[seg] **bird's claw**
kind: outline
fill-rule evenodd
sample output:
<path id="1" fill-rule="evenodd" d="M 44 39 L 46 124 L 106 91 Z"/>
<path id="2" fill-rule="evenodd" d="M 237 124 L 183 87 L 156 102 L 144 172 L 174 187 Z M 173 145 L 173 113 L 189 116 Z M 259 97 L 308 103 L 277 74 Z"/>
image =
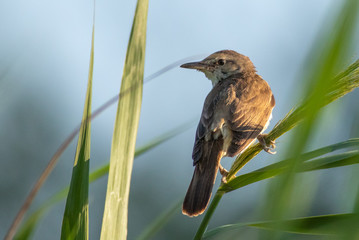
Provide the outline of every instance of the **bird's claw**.
<path id="1" fill-rule="evenodd" d="M 276 154 L 276 151 L 271 151 L 274 150 L 276 148 L 275 141 L 273 140 L 268 140 L 266 139 L 267 135 L 268 134 L 260 134 L 257 138 L 259 142 L 262 146 L 264 151 L 265 151 L 270 154 Z M 270 141 L 269 142 L 269 143 L 266 142 Z"/>
<path id="2" fill-rule="evenodd" d="M 221 181 L 221 182 L 225 184 L 227 183 L 227 178 L 226 180 L 228 173 L 228 172 L 220 163 L 219 168 L 219 170 L 222 176 Z"/>

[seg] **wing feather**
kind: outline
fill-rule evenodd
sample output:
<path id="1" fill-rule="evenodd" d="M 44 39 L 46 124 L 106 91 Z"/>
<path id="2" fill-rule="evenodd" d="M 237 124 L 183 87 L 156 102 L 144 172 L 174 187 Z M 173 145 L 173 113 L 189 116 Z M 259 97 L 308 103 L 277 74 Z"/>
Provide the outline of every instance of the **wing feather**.
<path id="1" fill-rule="evenodd" d="M 195 166 L 200 159 L 203 153 L 203 145 L 205 140 L 214 136 L 214 132 L 221 128 L 223 123 L 231 132 L 230 144 L 227 150 L 227 156 L 235 156 L 244 150 L 249 144 L 253 142 L 256 138 L 264 129 L 271 115 L 272 110 L 274 106 L 274 98 L 267 83 L 258 76 L 258 79 L 249 85 L 242 79 L 235 79 L 219 82 L 208 95 L 205 101 L 200 121 L 198 125 L 195 140 L 192 157 Z"/>

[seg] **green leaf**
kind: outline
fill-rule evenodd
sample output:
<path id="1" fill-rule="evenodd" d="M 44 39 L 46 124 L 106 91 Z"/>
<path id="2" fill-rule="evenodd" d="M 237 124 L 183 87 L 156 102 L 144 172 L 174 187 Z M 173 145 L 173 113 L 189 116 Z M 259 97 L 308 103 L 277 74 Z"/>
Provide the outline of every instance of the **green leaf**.
<path id="1" fill-rule="evenodd" d="M 137 157 L 143 154 L 164 142 L 179 134 L 183 132 L 183 130 L 187 129 L 195 123 L 192 121 L 187 123 L 186 123 L 155 138 L 146 144 L 140 147 L 138 147 L 135 151 L 134 156 Z M 105 164 L 92 172 L 90 175 L 90 183 L 94 181 L 107 174 L 109 170 L 109 164 Z"/>
<path id="2" fill-rule="evenodd" d="M 20 240 L 24 240 L 29 239 L 39 221 L 50 208 L 54 205 L 59 202 L 66 197 L 68 193 L 69 187 L 67 187 L 57 193 L 50 199 L 44 203 L 27 218 L 25 222 L 21 227 L 16 235 L 15 239 Z M 185 130 L 194 125 L 195 122 L 191 121 L 165 133 L 155 138 L 144 145 L 135 150 L 135 158 L 143 154 L 157 146 L 162 143 L 181 133 Z M 109 164 L 105 164 L 91 172 L 89 178 L 91 183 L 95 181 L 108 174 Z"/>
<path id="3" fill-rule="evenodd" d="M 16 240 L 21 240 L 30 239 L 32 236 L 33 232 L 41 218 L 43 217 L 47 208 L 43 207 L 45 208 L 41 208 L 37 211 L 32 214 L 18 231 L 14 238 Z"/>
<path id="4" fill-rule="evenodd" d="M 31 239 L 31 238 L 36 227 L 39 222 L 44 216 L 52 206 L 64 199 L 68 195 L 69 187 L 66 187 L 66 188 L 60 191 L 53 196 L 44 203 L 28 217 L 16 234 L 14 238 L 14 239 L 19 240 L 26 240 Z"/>
<path id="5" fill-rule="evenodd" d="M 8 231 L 6 236 L 9 240 L 16 232 L 17 227 L 19 226 L 25 214 L 28 210 L 34 198 L 45 181 L 55 166 L 59 158 L 62 154 L 67 148 L 71 142 L 76 136 L 80 129 L 81 125 L 80 123 L 60 146 L 51 159 L 48 165 L 41 175 L 36 183 L 34 188 L 30 192 L 23 206 L 16 217 Z M 144 79 L 144 83 L 148 82 L 185 62 L 186 62 L 200 58 L 203 55 L 196 55 L 198 56 L 193 56 L 182 59 L 168 65 Z M 92 120 L 102 113 L 106 109 L 109 107 L 119 99 L 119 94 L 107 101 L 94 111 L 91 115 L 90 119 Z"/>
<path id="6" fill-rule="evenodd" d="M 326 169 L 340 167 L 359 163 L 359 150 L 354 150 L 356 151 L 351 151 L 334 155 L 321 158 L 308 162 L 302 165 L 298 170 L 301 171 L 312 171 Z"/>
<path id="7" fill-rule="evenodd" d="M 81 240 L 90 238 L 88 230 L 89 226 L 88 192 L 89 186 L 89 170 L 90 152 L 91 120 L 90 122 L 91 109 L 93 69 L 94 59 L 94 27 L 93 25 L 92 34 L 92 38 L 90 62 L 89 71 L 88 82 L 85 105 L 82 120 L 82 124 L 79 132 L 79 136 L 70 186 L 67 198 L 65 210 L 63 218 L 61 237 L 62 240 L 71 239 L 76 239 Z"/>
<path id="8" fill-rule="evenodd" d="M 277 176 L 285 172 L 288 168 L 290 161 L 286 160 L 255 171 L 253 172 L 241 175 L 230 181 L 226 184 L 222 185 L 218 190 L 226 193 L 248 185 L 257 182 Z M 331 168 L 338 167 L 355 164 L 359 164 L 359 151 L 352 151 L 349 152 L 338 154 L 317 159 L 307 163 L 304 163 L 303 166 L 298 169 L 299 172 L 307 171 L 311 171 Z"/>
<path id="9" fill-rule="evenodd" d="M 192 126 L 196 123 L 194 120 L 192 120 L 179 126 L 174 129 L 167 132 L 153 139 L 153 140 L 146 144 L 136 149 L 135 155 L 136 157 L 143 154 L 144 153 L 158 145 L 181 133 L 185 130 Z"/>
<path id="10" fill-rule="evenodd" d="M 335 70 L 342 66 L 343 59 L 347 58 L 355 31 L 356 21 L 358 14 L 358 0 L 348 0 L 342 2 L 340 9 L 333 20 L 332 28 L 327 30 L 327 34 L 321 36 L 313 46 L 313 51 L 315 55 L 311 54 L 308 56 L 304 78 L 305 83 L 304 104 L 302 109 L 298 112 L 303 118 L 303 122 L 300 128 L 297 128 L 292 135 L 286 150 L 286 155 L 292 159 L 282 177 L 270 183 L 269 188 L 276 191 L 276 194 L 270 194 L 263 208 L 262 217 L 266 219 L 271 219 L 278 222 L 290 216 L 296 208 L 296 199 L 291 198 L 296 188 L 295 175 L 297 171 L 301 169 L 303 160 L 299 157 L 309 142 L 313 133 L 316 129 L 321 108 L 333 99 L 331 95 L 343 93 L 344 91 L 337 91 L 338 82 L 333 77 Z M 268 239 L 281 239 L 281 231 L 275 231 L 267 235 Z M 305 207 L 309 208 L 309 204 Z"/>
<path id="11" fill-rule="evenodd" d="M 250 175 L 243 175 L 244 177 L 239 178 L 232 183 L 238 186 L 221 185 L 216 194 L 215 197 L 210 204 L 206 213 L 196 233 L 195 239 L 201 239 L 218 203 L 223 195 L 225 191 L 231 191 L 236 187 L 241 187 L 257 181 L 269 178 L 279 174 L 279 172 L 274 169 L 270 172 L 258 173 L 252 173 L 256 176 Z M 326 94 L 327 99 L 326 103 L 329 103 L 341 97 L 358 87 L 359 87 L 359 60 L 351 65 L 344 71 L 339 74 L 335 77 L 336 80 L 333 88 L 330 92 Z M 304 116 L 301 114 L 302 108 L 306 108 L 306 102 L 294 110 L 291 110 L 283 120 L 279 121 L 273 129 L 268 135 L 268 140 L 274 140 L 293 128 L 293 127 L 297 125 L 302 121 Z M 259 143 L 250 147 L 237 157 L 230 169 L 227 178 L 229 184 L 235 176 L 235 174 L 261 151 L 264 150 Z M 248 177 L 248 179 L 241 183 L 242 178 Z M 320 149 L 314 154 L 318 154 L 324 149 Z M 356 144 L 351 142 L 350 142 L 346 144 Z"/>
<path id="12" fill-rule="evenodd" d="M 127 235 L 127 225 L 128 203 L 130 184 L 137 131 L 140 113 L 142 97 L 143 78 L 146 36 L 147 13 L 148 7 L 148 0 L 138 0 L 126 57 L 116 118 L 112 143 L 109 174 L 105 206 L 102 225 L 101 236 L 101 240 L 126 239 Z"/>
<path id="13" fill-rule="evenodd" d="M 228 184 L 221 184 L 216 193 L 203 219 L 194 239 L 201 239 L 210 220 L 219 202 L 224 194 L 256 182 L 274 177 L 283 173 L 288 166 L 291 160 L 287 159 L 267 166 L 252 172 L 233 178 L 226 183 Z M 299 171 L 309 171 L 328 168 L 337 167 L 358 163 L 358 158 L 359 154 L 357 150 L 345 153 L 316 159 L 312 161 L 305 163 Z M 329 153 L 334 151 L 352 147 L 358 148 L 359 144 L 359 138 L 351 139 L 346 141 L 331 145 L 303 154 L 299 157 L 304 161 L 307 161 Z"/>
<path id="14" fill-rule="evenodd" d="M 278 230 L 286 232 L 299 234 L 318 235 L 324 235 L 341 234 L 344 227 L 352 224 L 353 220 L 357 218 L 356 214 L 346 213 L 348 214 L 340 214 L 324 215 L 299 218 L 277 222 L 269 221 L 263 222 L 247 223 L 243 223 L 231 224 L 218 227 L 207 232 L 204 237 L 206 239 L 231 230 L 242 229 L 240 228 L 251 226 L 249 227 L 253 227 L 270 230 Z"/>
<path id="15" fill-rule="evenodd" d="M 334 84 L 333 86 L 326 95 L 325 102 L 322 106 L 330 103 L 359 87 L 359 60 L 357 60 L 334 78 Z M 278 122 L 268 135 L 268 140 L 274 140 L 276 139 L 296 126 L 304 119 L 303 111 L 309 103 L 305 102 L 299 106 L 288 113 L 282 120 Z M 228 179 L 233 177 L 238 171 L 261 151 L 263 150 L 260 144 L 255 144 L 249 148 L 237 157 L 231 168 L 229 172 Z"/>
<path id="16" fill-rule="evenodd" d="M 298 107 L 290 111 L 284 119 L 276 124 L 272 131 L 268 134 L 267 141 L 274 140 L 293 128 L 300 122 L 305 120 L 300 130 L 293 134 L 293 138 L 288 151 L 288 157 L 292 158 L 290 166 L 280 185 L 274 187 L 280 190 L 280 194 L 270 196 L 270 200 L 266 202 L 267 217 L 274 219 L 281 219 L 283 215 L 287 200 L 291 194 L 294 175 L 300 162 L 300 156 L 312 131 L 314 125 L 320 108 L 341 97 L 353 90 L 359 86 L 359 62 L 358 60 L 341 73 L 334 77 L 333 74 L 342 62 L 343 58 L 348 51 L 357 21 L 358 13 L 357 9 L 358 2 L 355 0 L 347 0 L 343 6 L 342 10 L 333 21 L 332 28 L 328 29 L 331 35 L 324 35 L 319 38 L 320 40 L 308 57 L 309 67 L 305 68 L 303 79 L 307 84 L 307 92 L 305 96 L 305 101 Z M 259 143 L 248 149 L 238 156 L 231 167 L 227 176 L 227 181 L 232 180 L 240 169 L 258 154 L 262 149 Z M 218 196 L 215 203 L 212 201 L 196 233 L 195 239 L 201 239 L 206 229 L 215 209 L 223 194 L 223 190 L 219 189 L 215 196 Z M 268 236 L 268 239 L 272 239 L 278 236 Z M 317 59 L 314 63 L 312 59 Z"/>
<path id="17" fill-rule="evenodd" d="M 164 227 L 164 226 L 169 220 L 171 218 L 175 215 L 174 214 L 179 212 L 181 208 L 182 204 L 182 198 L 181 200 L 169 208 L 167 209 L 160 215 L 155 219 L 153 221 L 143 232 L 137 239 L 138 240 L 144 240 L 151 239 L 160 229 Z"/>
<path id="18" fill-rule="evenodd" d="M 274 229 L 292 233 L 303 234 L 318 234 L 322 235 L 333 234 L 340 234 L 344 226 L 352 223 L 353 219 L 355 219 L 355 214 L 340 214 L 326 215 L 307 217 L 288 220 L 283 221 L 279 222 L 266 222 L 249 224 L 248 226 L 267 229 L 274 230 Z"/>
<path id="19" fill-rule="evenodd" d="M 319 158 L 318 157 L 331 152 L 342 149 L 350 147 L 359 147 L 359 139 L 350 139 L 350 140 L 331 145 L 306 153 L 301 155 L 302 161 L 309 161 L 302 164 L 302 166 L 297 170 L 301 172 L 306 171 L 311 171 L 330 168 L 344 166 L 359 163 L 359 153 L 357 150 Z M 252 172 L 238 176 L 231 180 L 226 184 L 221 185 L 218 191 L 229 192 L 248 185 L 257 182 L 274 177 L 283 173 L 288 167 L 290 163 L 291 159 L 287 159 L 270 165 Z"/>

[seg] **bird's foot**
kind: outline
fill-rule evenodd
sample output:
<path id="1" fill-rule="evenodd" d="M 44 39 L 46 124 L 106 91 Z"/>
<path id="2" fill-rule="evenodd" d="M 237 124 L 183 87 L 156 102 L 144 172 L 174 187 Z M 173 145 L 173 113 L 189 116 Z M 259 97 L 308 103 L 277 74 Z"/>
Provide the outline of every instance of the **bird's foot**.
<path id="1" fill-rule="evenodd" d="M 276 151 L 271 151 L 275 149 L 276 145 L 275 146 L 275 142 L 274 140 L 270 140 L 270 141 L 265 138 L 267 138 L 267 134 L 260 134 L 257 138 L 259 142 L 262 146 L 264 150 L 265 151 L 270 154 L 276 154 Z"/>
<path id="2" fill-rule="evenodd" d="M 226 180 L 228 173 L 228 172 L 220 163 L 219 165 L 219 170 L 222 176 L 221 181 L 221 182 L 225 184 L 227 183 L 227 178 Z"/>

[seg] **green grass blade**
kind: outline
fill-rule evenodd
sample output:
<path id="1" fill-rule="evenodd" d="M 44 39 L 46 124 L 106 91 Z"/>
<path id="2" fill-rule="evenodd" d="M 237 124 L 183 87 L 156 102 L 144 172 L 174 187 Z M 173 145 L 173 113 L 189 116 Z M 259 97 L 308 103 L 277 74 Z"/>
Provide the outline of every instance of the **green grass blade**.
<path id="1" fill-rule="evenodd" d="M 359 59 L 334 78 L 334 84 L 332 88 L 325 95 L 325 102 L 323 102 L 322 107 L 336 100 L 350 92 L 359 87 Z M 268 135 L 268 139 L 275 140 L 299 124 L 304 118 L 303 109 L 306 109 L 309 101 L 304 102 L 298 107 L 289 112 L 285 117 L 285 118 L 278 122 L 272 130 Z M 256 144 L 250 147 L 240 155 L 236 159 L 231 168 L 229 172 L 228 178 L 231 178 L 246 164 L 261 151 L 263 150 L 260 144 Z"/>
<path id="2" fill-rule="evenodd" d="M 15 239 L 20 240 L 25 240 L 29 239 L 36 226 L 38 222 L 51 207 L 56 204 L 62 200 L 66 197 L 68 193 L 69 187 L 67 187 L 57 193 L 49 200 L 44 203 L 28 217 L 17 233 Z M 135 158 L 141 155 L 181 133 L 185 130 L 194 125 L 195 122 L 192 121 L 182 125 L 159 136 L 150 141 L 144 145 L 136 149 L 135 154 Z M 105 164 L 91 172 L 89 178 L 90 183 L 95 181 L 108 174 L 109 164 Z"/>
<path id="3" fill-rule="evenodd" d="M 48 209 L 44 207 L 45 208 L 42 207 L 37 211 L 32 214 L 23 225 L 19 230 L 16 235 L 15 234 L 14 240 L 20 240 L 31 239 L 33 233 L 40 220 Z"/>
<path id="4" fill-rule="evenodd" d="M 359 157 L 359 151 L 357 150 L 353 150 L 355 151 L 351 151 L 334 155 L 321 158 L 308 162 L 299 167 L 299 171 L 312 171 L 340 167 L 355 164 L 357 164 L 359 160 L 358 155 Z"/>
<path id="5" fill-rule="evenodd" d="M 268 222 L 243 223 L 231 224 L 218 227 L 207 232 L 204 237 L 205 239 L 210 238 L 222 233 L 232 230 L 234 230 L 249 226 L 263 229 L 272 230 L 278 230 L 291 233 L 313 235 L 326 235 L 341 234 L 344 227 L 352 223 L 356 216 L 353 214 L 347 213 L 349 214 L 337 214 L 314 216 L 281 221 L 279 225 L 278 222 L 266 221 Z"/>
<path id="6" fill-rule="evenodd" d="M 355 215 L 355 219 L 353 219 L 352 224 L 347 226 L 347 227 L 343 229 L 342 228 L 344 237 L 342 238 L 345 240 L 358 239 L 359 237 L 359 229 L 355 223 L 358 223 L 359 221 L 359 187 L 358 187 L 356 196 L 353 208 L 353 212 Z"/>
<path id="7" fill-rule="evenodd" d="M 31 238 L 36 227 L 39 222 L 48 211 L 51 207 L 62 200 L 67 197 L 68 193 L 69 187 L 68 187 L 64 189 L 55 194 L 54 196 L 49 199 L 44 203 L 28 217 L 17 233 L 14 238 L 16 240 L 26 240 L 31 239 Z"/>
<path id="8" fill-rule="evenodd" d="M 142 98 L 144 64 L 146 35 L 147 14 L 148 6 L 148 0 L 138 0 L 131 33 L 128 46 L 123 75 L 121 86 L 120 97 L 116 118 L 112 143 L 109 174 L 105 206 L 102 225 L 101 236 L 101 240 L 126 239 L 127 233 L 128 200 L 129 196 L 130 182 L 134 155 L 136 138 Z M 122 95 L 125 91 L 127 93 Z"/>
<path id="9" fill-rule="evenodd" d="M 307 217 L 281 221 L 279 225 L 277 222 L 266 222 L 249 224 L 249 226 L 271 230 L 278 230 L 292 233 L 317 235 L 340 234 L 343 228 L 349 224 L 351 224 L 354 218 L 354 214 L 335 214 L 331 215 L 326 215 Z"/>
<path id="10" fill-rule="evenodd" d="M 79 124 L 61 145 L 51 159 L 49 164 L 40 177 L 37 183 L 35 185 L 37 186 L 30 193 L 27 200 L 19 213 L 15 219 L 14 222 L 9 230 L 9 234 L 7 236 L 13 235 L 16 231 L 16 229 L 20 224 L 24 215 L 27 211 L 33 199 L 53 169 L 59 158 L 66 149 L 71 142 L 76 136 L 80 128 L 81 124 Z M 203 57 L 203 55 L 197 55 L 195 56 L 187 57 L 170 64 L 149 76 L 144 79 L 144 83 L 148 82 L 178 66 L 182 64 L 191 60 L 195 60 L 199 58 Z M 107 101 L 94 111 L 91 115 L 90 119 L 92 120 L 99 115 L 110 106 L 118 100 L 119 95 L 113 97 Z"/>
<path id="11" fill-rule="evenodd" d="M 321 52 L 313 51 L 316 54 L 311 54 L 309 59 L 324 57 L 312 65 L 316 68 L 311 67 L 313 71 L 307 71 L 311 73 L 308 78 L 304 78 L 308 84 L 306 100 L 298 107 L 288 113 L 286 117 L 276 125 L 268 135 L 268 141 L 276 139 L 294 127 L 300 122 L 306 119 L 299 133 L 294 134 L 293 141 L 289 146 L 295 146 L 295 149 L 288 150 L 288 156 L 292 158 L 291 167 L 282 182 L 282 186 L 276 186 L 282 192 L 277 196 L 272 196 L 272 199 L 266 203 L 269 212 L 264 214 L 273 219 L 281 219 L 286 208 L 286 201 L 291 194 L 293 188 L 292 181 L 297 170 L 297 165 L 300 165 L 299 156 L 302 152 L 310 134 L 311 130 L 316 122 L 316 118 L 320 109 L 326 105 L 345 95 L 359 86 L 359 59 L 344 71 L 333 78 L 333 72 L 340 65 L 340 61 L 348 51 L 358 13 L 356 0 L 348 0 L 335 21 L 335 30 L 333 36 L 321 38 L 326 42 L 329 42 Z M 227 177 L 227 181 L 232 180 L 240 169 L 258 154 L 262 149 L 261 144 L 256 144 L 245 151 L 237 157 L 230 169 Z M 198 229 L 196 235 L 197 239 L 200 239 L 208 225 L 213 211 L 207 212 Z M 209 209 L 215 208 L 218 203 L 211 202 Z M 272 239 L 278 236 L 271 235 L 266 237 Z M 220 188 L 217 193 L 223 193 L 223 189 Z M 321 42 L 322 47 L 324 42 Z"/>
<path id="12" fill-rule="evenodd" d="M 226 184 L 222 185 L 217 191 L 229 192 L 248 185 L 257 182 L 277 176 L 283 173 L 287 170 L 290 165 L 290 161 L 286 160 L 278 163 L 279 164 L 274 164 L 267 167 L 250 173 L 244 174 L 233 179 Z M 309 162 L 305 163 L 300 167 L 299 166 L 298 172 L 311 171 L 326 169 L 351 165 L 359 163 L 359 151 L 352 151 L 348 152 L 325 157 L 313 160 Z"/>
<path id="13" fill-rule="evenodd" d="M 164 142 L 176 136 L 184 131 L 194 124 L 195 123 L 191 121 L 191 122 L 186 123 L 155 138 L 146 144 L 136 149 L 135 152 L 134 156 L 137 157 L 143 154 Z M 94 181 L 107 174 L 109 169 L 109 164 L 105 164 L 92 172 L 90 175 L 90 183 Z"/>
<path id="14" fill-rule="evenodd" d="M 359 86 L 359 60 L 358 60 L 347 68 L 347 69 L 336 76 L 334 85 L 329 92 L 325 94 L 325 101 L 322 106 L 322 107 L 352 91 Z M 274 140 L 276 139 L 300 123 L 304 118 L 303 110 L 310 103 L 305 102 L 295 109 L 289 112 L 285 118 L 277 123 L 273 130 L 268 135 L 268 140 Z M 229 171 L 227 178 L 228 183 L 234 178 L 236 173 L 252 159 L 263 149 L 260 144 L 255 144 L 246 150 L 236 158 Z M 196 236 L 200 239 L 208 225 L 214 210 L 218 203 L 212 201 L 208 208 L 212 211 L 207 211 L 197 231 Z M 223 195 L 223 191 L 230 191 L 234 188 L 226 189 L 225 186 L 221 185 L 217 192 L 221 196 Z M 269 177 L 264 175 L 260 178 L 259 176 L 255 177 L 252 181 L 258 177 L 258 180 L 262 180 L 270 177 L 276 172 L 273 169 L 273 173 L 269 173 Z M 218 202 L 220 200 L 218 196 Z"/>
<path id="15" fill-rule="evenodd" d="M 346 0 L 341 7 L 336 18 L 333 19 L 334 23 L 327 36 L 323 35 L 319 38 L 320 45 L 315 45 L 315 48 L 320 49 L 315 56 L 310 55 L 313 60 L 308 60 L 309 65 L 305 80 L 306 83 L 304 96 L 306 104 L 302 111 L 304 119 L 300 129 L 297 128 L 293 134 L 288 146 L 292 146 L 287 149 L 287 156 L 292 158 L 288 167 L 282 177 L 275 181 L 271 182 L 270 188 L 278 190 L 276 194 L 269 195 L 264 207 L 263 218 L 268 218 L 278 222 L 290 216 L 289 214 L 294 211 L 292 198 L 295 187 L 295 174 L 301 166 L 302 162 L 300 155 L 304 150 L 317 126 L 319 113 L 320 108 L 328 102 L 328 95 L 336 84 L 335 79 L 332 77 L 335 70 L 342 64 L 343 58 L 346 58 L 354 32 L 358 13 L 357 0 Z M 281 231 L 276 231 L 266 236 L 270 239 L 281 239 Z"/>
<path id="16" fill-rule="evenodd" d="M 359 147 L 359 139 L 352 139 L 347 141 L 325 147 L 302 155 L 301 158 L 304 161 L 308 161 L 303 164 L 298 170 L 300 172 L 307 171 L 311 171 L 331 168 L 344 166 L 359 163 L 359 159 L 357 158 L 359 155 L 359 151 L 356 150 L 324 157 L 316 158 L 320 156 L 329 153 L 329 152 L 349 147 Z M 248 185 L 257 182 L 277 176 L 283 173 L 287 169 L 289 165 L 291 160 L 287 159 L 270 165 L 252 172 L 245 174 L 239 176 L 229 181 L 227 184 L 223 184 L 218 190 L 219 191 L 229 192 Z"/>
<path id="17" fill-rule="evenodd" d="M 181 200 L 169 208 L 167 209 L 160 215 L 155 219 L 153 221 L 143 232 L 137 239 L 138 240 L 147 240 L 152 238 L 160 229 L 164 227 L 164 226 L 174 215 L 180 211 L 182 204 L 182 198 Z"/>
<path id="18" fill-rule="evenodd" d="M 71 239 L 77 239 L 81 240 L 89 238 L 89 212 L 88 200 L 89 178 L 90 145 L 91 127 L 90 114 L 91 116 L 92 83 L 93 75 L 94 53 L 94 27 L 93 25 L 92 34 L 92 39 L 90 61 L 88 82 L 85 105 L 82 120 L 76 152 L 74 164 L 71 181 L 66 203 L 62 226 L 61 237 L 62 240 Z"/>
<path id="19" fill-rule="evenodd" d="M 290 161 L 291 160 L 287 159 L 270 165 L 252 172 L 235 177 L 228 181 L 227 184 L 221 184 L 216 193 L 198 229 L 196 234 L 195 239 L 201 239 L 214 212 L 218 203 L 221 199 L 224 194 L 248 185 L 257 182 L 274 177 L 283 173 L 289 165 Z M 346 141 L 324 147 L 301 155 L 301 158 L 303 161 L 307 161 L 340 149 L 349 148 L 353 147 L 358 148 L 359 144 L 359 139 L 358 138 L 354 139 L 350 139 Z M 346 156 L 340 153 L 338 157 L 332 156 L 327 157 L 329 158 L 318 159 L 314 161 L 321 161 L 323 170 L 325 165 L 328 168 L 338 166 L 346 166 L 344 165 L 359 163 L 359 161 L 355 158 L 359 155 L 351 155 L 351 152 Z M 313 165 L 312 168 L 303 166 L 302 171 L 306 171 L 317 170 L 313 168 L 316 167 L 317 169 L 321 165 L 313 161 L 314 165 L 312 162 L 308 163 Z"/>
<path id="20" fill-rule="evenodd" d="M 31 239 L 32 236 L 36 227 L 40 221 L 44 216 L 50 209 L 53 206 L 67 197 L 69 189 L 69 187 L 66 187 L 66 188 L 60 191 L 53 196 L 44 203 L 30 215 L 22 225 L 16 234 L 14 238 L 14 239 L 19 240 L 26 240 Z"/>
<path id="21" fill-rule="evenodd" d="M 152 141 L 145 145 L 136 149 L 135 155 L 136 157 L 146 152 L 156 146 L 162 143 L 179 134 L 183 132 L 183 130 L 187 129 L 195 124 L 195 121 L 190 121 L 188 122 L 183 124 L 178 127 L 163 134 L 152 140 Z"/>

